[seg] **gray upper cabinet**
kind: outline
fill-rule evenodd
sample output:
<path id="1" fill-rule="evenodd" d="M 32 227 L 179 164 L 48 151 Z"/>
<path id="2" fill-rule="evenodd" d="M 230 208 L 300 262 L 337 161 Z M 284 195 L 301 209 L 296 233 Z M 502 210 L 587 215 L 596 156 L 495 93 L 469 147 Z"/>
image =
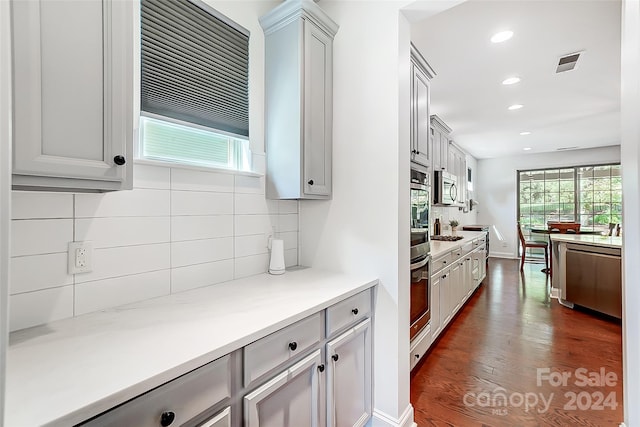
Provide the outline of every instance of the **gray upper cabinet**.
<path id="1" fill-rule="evenodd" d="M 433 142 L 433 170 L 449 170 L 450 171 L 448 166 L 449 161 L 448 157 L 449 153 L 449 136 L 452 131 L 438 116 L 434 115 L 430 116 L 431 128 L 431 134 Z"/>
<path id="2" fill-rule="evenodd" d="M 266 113 L 265 136 L 267 163 L 266 192 L 269 199 L 327 199 L 331 197 L 332 115 L 332 61 L 333 39 L 339 26 L 330 19 L 322 9 L 311 0 L 287 0 L 260 19 L 265 35 L 265 61 Z"/>
<path id="3" fill-rule="evenodd" d="M 133 132 L 133 63 L 135 2 L 111 0 L 91 0 L 29 1 L 13 0 L 12 5 L 12 26 L 14 94 L 13 188 L 28 189 L 70 191 L 106 191 L 132 188 Z"/>
<path id="4" fill-rule="evenodd" d="M 431 170 L 433 158 L 433 143 L 430 137 L 430 81 L 436 74 L 412 43 L 411 48 L 411 161 L 428 169 Z"/>

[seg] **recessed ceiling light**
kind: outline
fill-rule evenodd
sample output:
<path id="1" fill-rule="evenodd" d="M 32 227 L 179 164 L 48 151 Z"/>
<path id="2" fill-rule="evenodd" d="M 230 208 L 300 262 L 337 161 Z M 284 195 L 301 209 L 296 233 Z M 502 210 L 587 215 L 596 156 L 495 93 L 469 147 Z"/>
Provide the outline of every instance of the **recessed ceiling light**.
<path id="1" fill-rule="evenodd" d="M 529 135 L 532 133 L 528 131 L 523 131 L 525 132 L 520 132 L 520 135 L 524 136 Z"/>
<path id="2" fill-rule="evenodd" d="M 528 151 L 532 149 L 531 147 L 527 147 L 523 148 L 524 151 Z"/>
<path id="3" fill-rule="evenodd" d="M 511 77 L 502 81 L 502 84 L 505 85 L 510 85 L 514 84 L 519 83 L 521 79 L 518 77 Z"/>
<path id="4" fill-rule="evenodd" d="M 498 32 L 491 37 L 491 42 L 494 43 L 500 43 L 510 39 L 513 35 L 513 31 L 506 31 Z"/>
<path id="5" fill-rule="evenodd" d="M 514 104 L 510 106 L 509 105 L 508 110 L 517 110 L 523 108 L 523 105 L 519 104 Z"/>

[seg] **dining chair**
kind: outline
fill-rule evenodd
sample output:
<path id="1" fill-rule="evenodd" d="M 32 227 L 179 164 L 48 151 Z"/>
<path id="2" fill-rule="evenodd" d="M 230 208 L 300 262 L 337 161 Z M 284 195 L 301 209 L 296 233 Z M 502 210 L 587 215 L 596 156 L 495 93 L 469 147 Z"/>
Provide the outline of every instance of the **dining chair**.
<path id="1" fill-rule="evenodd" d="M 537 240 L 527 240 L 525 239 L 522 231 L 520 222 L 518 220 L 517 224 L 518 234 L 521 246 L 522 246 L 522 252 L 520 270 L 522 271 L 525 260 L 526 250 L 528 248 L 543 248 L 545 255 L 545 272 L 549 272 L 549 266 L 548 245 L 547 241 Z"/>

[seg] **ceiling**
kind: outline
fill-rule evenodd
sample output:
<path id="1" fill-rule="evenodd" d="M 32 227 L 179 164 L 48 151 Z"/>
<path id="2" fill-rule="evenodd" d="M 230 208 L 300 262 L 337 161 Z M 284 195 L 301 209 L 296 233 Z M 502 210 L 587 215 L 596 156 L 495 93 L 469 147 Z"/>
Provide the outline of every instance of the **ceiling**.
<path id="1" fill-rule="evenodd" d="M 432 114 L 437 114 L 453 131 L 452 136 L 456 143 L 478 159 L 510 156 L 570 149 L 616 145 L 620 144 L 620 35 L 621 5 L 619 0 L 536 0 L 468 0 L 425 19 L 412 19 L 411 40 L 437 73 L 431 82 L 431 98 Z M 574 70 L 556 74 L 559 57 L 583 50 Z M 510 40 L 496 44 L 490 42 L 491 35 L 501 30 L 511 30 L 514 34 Z M 522 82 L 508 86 L 501 83 L 506 77 L 519 76 Z M 506 108 L 513 104 L 523 104 L 523 108 L 511 112 Z M 532 134 L 520 136 L 525 130 Z"/>

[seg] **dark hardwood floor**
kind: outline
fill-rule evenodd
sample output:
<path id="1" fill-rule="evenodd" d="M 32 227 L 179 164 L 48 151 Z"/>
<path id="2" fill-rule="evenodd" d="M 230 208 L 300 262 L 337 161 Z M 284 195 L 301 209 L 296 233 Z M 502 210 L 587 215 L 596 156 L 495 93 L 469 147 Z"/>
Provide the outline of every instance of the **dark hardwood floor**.
<path id="1" fill-rule="evenodd" d="M 411 380 L 411 399 L 415 413 L 414 418 L 419 427 L 428 426 L 618 426 L 623 419 L 622 399 L 621 322 L 582 310 L 572 310 L 561 306 L 548 296 L 549 278 L 541 271 L 542 265 L 526 263 L 524 272 L 520 274 L 518 261 L 491 258 L 487 277 L 413 373 Z"/>

